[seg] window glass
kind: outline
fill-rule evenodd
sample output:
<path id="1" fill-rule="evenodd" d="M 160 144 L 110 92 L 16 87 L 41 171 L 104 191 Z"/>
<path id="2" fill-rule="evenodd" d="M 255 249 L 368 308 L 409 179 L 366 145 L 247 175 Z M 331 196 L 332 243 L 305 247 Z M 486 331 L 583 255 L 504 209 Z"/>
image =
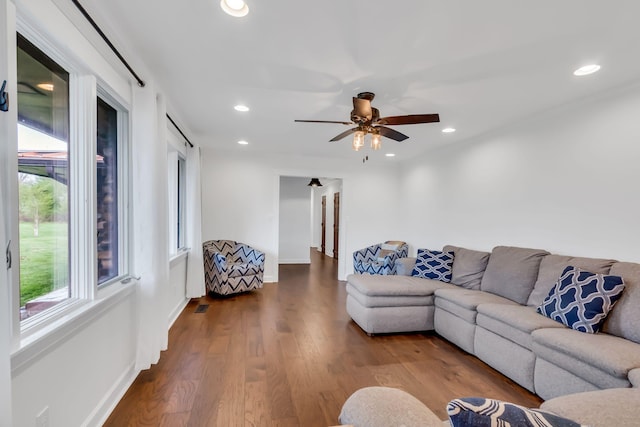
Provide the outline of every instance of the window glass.
<path id="1" fill-rule="evenodd" d="M 97 156 L 96 160 L 97 174 L 97 245 L 98 285 L 119 275 L 118 234 L 118 111 L 98 97 L 97 104 Z"/>
<path id="2" fill-rule="evenodd" d="M 178 157 L 177 190 L 177 249 L 181 249 L 185 247 L 185 227 L 186 183 L 186 162 L 183 157 Z"/>
<path id="3" fill-rule="evenodd" d="M 70 248 L 69 233 L 69 193 L 68 189 L 69 169 L 68 163 L 69 149 L 69 73 L 18 33 L 17 41 L 18 131 L 18 159 L 20 262 L 20 319 L 24 320 L 70 298 L 69 273 L 69 252 Z"/>

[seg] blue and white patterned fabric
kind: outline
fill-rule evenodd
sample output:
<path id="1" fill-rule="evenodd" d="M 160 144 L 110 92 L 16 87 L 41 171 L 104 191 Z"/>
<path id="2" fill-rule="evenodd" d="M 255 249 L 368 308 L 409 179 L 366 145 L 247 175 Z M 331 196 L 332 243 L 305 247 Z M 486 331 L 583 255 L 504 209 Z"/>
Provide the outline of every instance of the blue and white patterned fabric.
<path id="1" fill-rule="evenodd" d="M 448 252 L 434 251 L 426 249 L 418 249 L 417 254 L 417 259 L 414 268 L 412 272 L 412 276 L 438 280 L 447 283 L 451 281 L 454 256 L 454 252 Z"/>
<path id="2" fill-rule="evenodd" d="M 591 273 L 572 266 L 567 266 L 543 302 L 537 309 L 538 312 L 576 330 L 589 333 L 595 333 L 599 331 L 609 312 L 621 296 L 625 286 L 623 279 L 618 276 Z"/>
<path id="3" fill-rule="evenodd" d="M 403 258 L 408 256 L 408 245 L 403 242 L 397 245 L 395 250 L 383 250 L 383 247 L 392 243 L 388 241 L 383 244 L 377 244 L 364 248 L 353 253 L 354 271 L 357 274 L 384 275 L 396 275 L 396 267 L 395 263 L 398 258 Z"/>
<path id="4" fill-rule="evenodd" d="M 452 427 L 580 427 L 580 424 L 568 419 L 546 412 L 534 409 L 530 409 L 510 403 L 492 399 L 480 398 L 462 398 L 450 401 L 447 406 L 447 411 Z"/>
<path id="5" fill-rule="evenodd" d="M 205 275 L 205 280 L 207 291 L 217 295 L 228 295 L 262 288 L 264 270 L 265 254 L 245 244 L 229 240 L 211 240 L 203 243 L 203 252 Z"/>

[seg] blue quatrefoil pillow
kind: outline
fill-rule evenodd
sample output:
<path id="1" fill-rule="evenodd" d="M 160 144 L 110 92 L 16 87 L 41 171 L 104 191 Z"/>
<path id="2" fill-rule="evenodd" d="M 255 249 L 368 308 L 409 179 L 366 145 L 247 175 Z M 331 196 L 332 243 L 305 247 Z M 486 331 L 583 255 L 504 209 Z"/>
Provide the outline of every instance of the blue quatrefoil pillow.
<path id="1" fill-rule="evenodd" d="M 450 282 L 452 277 L 452 269 L 454 256 L 453 252 L 448 252 L 434 251 L 426 249 L 418 249 L 417 254 L 417 259 L 413 270 L 412 271 L 412 276 L 438 280 L 444 282 Z"/>
<path id="2" fill-rule="evenodd" d="M 530 409 L 514 404 L 493 399 L 473 398 L 467 398 L 455 399 L 448 403 L 447 411 L 452 427 L 493 427 L 497 426 L 540 427 L 580 427 L 580 424 L 568 419 L 536 409 Z"/>
<path id="3" fill-rule="evenodd" d="M 625 286 L 623 279 L 617 276 L 592 273 L 572 266 L 567 266 L 543 302 L 537 309 L 539 313 L 579 331 L 590 333 L 595 333 L 599 331 L 609 312 L 621 296 Z"/>

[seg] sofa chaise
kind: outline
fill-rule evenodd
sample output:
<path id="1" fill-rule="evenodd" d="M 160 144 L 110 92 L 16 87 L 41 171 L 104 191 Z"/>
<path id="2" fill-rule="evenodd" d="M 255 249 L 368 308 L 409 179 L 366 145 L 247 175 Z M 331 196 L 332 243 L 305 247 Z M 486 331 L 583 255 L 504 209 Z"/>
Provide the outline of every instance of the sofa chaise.
<path id="1" fill-rule="evenodd" d="M 536 249 L 498 246 L 490 253 L 446 245 L 441 252 L 453 255 L 450 282 L 412 276 L 417 258 L 398 259 L 395 276 L 377 276 L 349 275 L 346 287 L 347 294 L 346 309 L 351 317 L 367 334 L 432 331 L 479 358 L 517 383 L 545 399 L 571 394 L 606 389 L 630 388 L 640 382 L 640 264 L 603 259 L 562 256 Z M 551 290 L 569 266 L 577 267 L 575 271 L 586 271 L 603 275 L 621 277 L 624 281 L 624 290 L 603 324 L 599 333 L 584 333 L 541 314 L 536 310 L 549 296 Z"/>

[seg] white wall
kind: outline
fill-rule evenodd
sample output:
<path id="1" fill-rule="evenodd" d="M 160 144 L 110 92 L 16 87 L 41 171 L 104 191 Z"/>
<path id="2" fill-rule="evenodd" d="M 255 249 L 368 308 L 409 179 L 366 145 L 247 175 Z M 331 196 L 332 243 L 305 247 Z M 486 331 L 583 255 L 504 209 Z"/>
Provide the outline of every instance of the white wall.
<path id="1" fill-rule="evenodd" d="M 250 151 L 222 151 L 204 148 L 202 160 L 204 167 L 202 172 L 203 194 L 203 240 L 216 239 L 232 239 L 252 245 L 266 253 L 265 272 L 265 281 L 277 281 L 279 250 L 279 194 L 280 176 L 328 176 L 343 179 L 343 187 L 341 198 L 341 218 L 339 277 L 343 280 L 352 270 L 351 252 L 385 236 L 397 229 L 397 207 L 399 203 L 397 190 L 398 176 L 395 163 L 380 159 L 377 166 L 373 160 L 364 165 L 347 151 L 344 159 L 328 159 L 287 155 L 267 155 L 263 153 L 254 154 Z"/>
<path id="2" fill-rule="evenodd" d="M 279 223 L 279 264 L 310 264 L 310 255 L 311 201 L 312 190 L 308 186 L 309 178 L 291 177 L 280 177 Z"/>
<path id="3" fill-rule="evenodd" d="M 489 250 L 496 245 L 511 245 L 540 248 L 556 253 L 580 256 L 615 258 L 628 261 L 640 261 L 638 246 L 640 235 L 640 170 L 638 163 L 640 156 L 640 87 L 635 86 L 553 110 L 471 142 L 442 149 L 419 158 L 403 170 L 400 187 L 406 215 L 402 236 L 415 247 L 439 248 L 446 244 L 454 244 L 476 249 Z"/>

